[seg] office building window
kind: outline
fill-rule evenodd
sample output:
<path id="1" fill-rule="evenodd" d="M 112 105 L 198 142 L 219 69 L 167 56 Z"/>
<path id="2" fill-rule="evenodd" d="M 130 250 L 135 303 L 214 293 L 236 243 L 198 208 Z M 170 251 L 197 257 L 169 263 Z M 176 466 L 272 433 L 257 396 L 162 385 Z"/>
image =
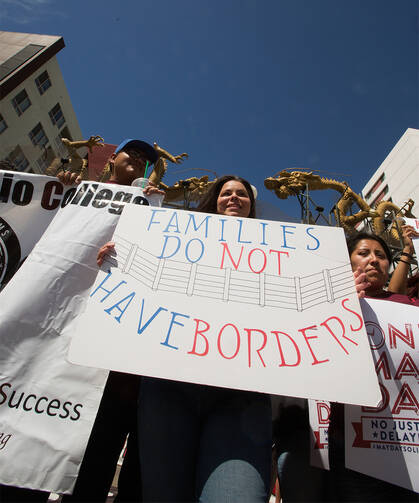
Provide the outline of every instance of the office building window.
<path id="1" fill-rule="evenodd" d="M 30 131 L 29 136 L 33 144 L 38 146 L 41 147 L 45 146 L 48 142 L 49 141 L 45 133 L 41 124 L 42 123 L 39 123 Z"/>
<path id="2" fill-rule="evenodd" d="M 371 204 L 371 207 L 375 207 L 376 204 L 383 199 L 386 194 L 387 194 L 389 190 L 387 184 L 374 200 Z"/>
<path id="3" fill-rule="evenodd" d="M 52 124 L 57 126 L 59 128 L 65 123 L 65 119 L 59 103 L 57 103 L 49 112 L 49 114 Z"/>
<path id="4" fill-rule="evenodd" d="M 15 148 L 8 156 L 6 159 L 8 161 L 12 164 L 14 169 L 18 171 L 25 171 L 26 169 L 29 165 L 29 163 L 24 154 L 20 146 L 19 145 L 15 147 Z"/>
<path id="5" fill-rule="evenodd" d="M 41 95 L 45 93 L 47 89 L 51 88 L 51 82 L 47 71 L 44 71 L 43 73 L 38 76 L 35 80 L 38 90 Z"/>
<path id="6" fill-rule="evenodd" d="M 13 98 L 12 103 L 15 109 L 18 116 L 21 116 L 27 108 L 29 108 L 31 104 L 31 102 L 25 90 L 24 89 Z"/>
<path id="7" fill-rule="evenodd" d="M 2 115 L 0 113 L 0 134 L 8 128 L 7 124 L 4 119 Z"/>
<path id="8" fill-rule="evenodd" d="M 366 196 L 366 199 L 369 199 L 375 191 L 385 179 L 385 175 L 383 172 L 382 174 L 375 184 L 374 185 L 370 190 Z"/>

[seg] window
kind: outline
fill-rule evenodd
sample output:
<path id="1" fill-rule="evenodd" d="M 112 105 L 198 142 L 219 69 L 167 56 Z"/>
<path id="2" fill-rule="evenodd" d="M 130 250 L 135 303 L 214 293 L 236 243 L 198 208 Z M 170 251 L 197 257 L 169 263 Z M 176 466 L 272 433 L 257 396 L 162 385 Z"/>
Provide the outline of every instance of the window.
<path id="1" fill-rule="evenodd" d="M 38 88 L 38 90 L 41 95 L 45 93 L 48 88 L 51 87 L 51 82 L 47 71 L 44 71 L 43 73 L 38 76 L 35 80 L 35 82 Z"/>
<path id="2" fill-rule="evenodd" d="M 18 145 L 9 155 L 6 159 L 7 160 L 13 165 L 15 170 L 20 171 L 25 171 L 26 169 L 29 165 L 29 163 L 24 154 L 20 146 Z"/>
<path id="3" fill-rule="evenodd" d="M 388 185 L 386 185 L 376 198 L 374 200 L 371 204 L 371 207 L 375 207 L 376 204 L 383 199 L 386 194 L 388 193 L 389 189 L 388 190 Z"/>
<path id="4" fill-rule="evenodd" d="M 31 102 L 25 90 L 24 89 L 13 98 L 12 103 L 15 109 L 18 116 L 21 116 L 25 110 L 31 106 Z"/>
<path id="5" fill-rule="evenodd" d="M 385 174 L 383 173 L 374 185 L 370 190 L 366 196 L 366 199 L 369 199 L 375 191 L 385 179 Z"/>
<path id="6" fill-rule="evenodd" d="M 41 147 L 45 146 L 48 142 L 49 141 L 46 135 L 41 124 L 42 123 L 38 123 L 32 130 L 29 134 L 29 136 L 33 144 L 38 146 Z"/>
<path id="7" fill-rule="evenodd" d="M 59 128 L 65 123 L 65 119 L 60 106 L 58 102 L 49 112 L 49 114 L 52 124 L 57 126 Z"/>
<path id="8" fill-rule="evenodd" d="M 5 130 L 6 130 L 8 126 L 7 125 L 7 124 L 4 119 L 2 115 L 0 113 L 0 134 Z"/>

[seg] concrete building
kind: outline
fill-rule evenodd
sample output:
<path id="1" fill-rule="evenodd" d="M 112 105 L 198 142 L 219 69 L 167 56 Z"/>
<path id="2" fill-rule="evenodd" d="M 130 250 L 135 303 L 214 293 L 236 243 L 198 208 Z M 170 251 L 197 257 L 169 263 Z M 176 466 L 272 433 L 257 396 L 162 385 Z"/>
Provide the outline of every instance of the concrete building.
<path id="1" fill-rule="evenodd" d="M 391 201 L 400 207 L 410 198 L 414 200 L 415 204 L 412 210 L 413 215 L 419 216 L 419 130 L 409 128 L 403 135 L 393 148 L 389 154 L 367 183 L 362 190 L 362 196 L 371 207 L 374 207 L 380 200 Z"/>
<path id="2" fill-rule="evenodd" d="M 82 139 L 82 134 L 55 55 L 64 47 L 63 37 L 0 31 L 0 160 L 8 160 L 16 170 L 42 174 L 53 158 L 68 156 L 59 138 L 64 137 L 77 140 Z"/>

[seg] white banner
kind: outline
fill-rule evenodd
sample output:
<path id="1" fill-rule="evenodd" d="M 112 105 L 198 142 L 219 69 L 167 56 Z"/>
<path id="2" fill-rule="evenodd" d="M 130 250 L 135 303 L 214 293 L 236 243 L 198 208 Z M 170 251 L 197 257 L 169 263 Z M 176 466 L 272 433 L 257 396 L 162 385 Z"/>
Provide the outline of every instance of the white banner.
<path id="1" fill-rule="evenodd" d="M 330 470 L 328 451 L 328 432 L 331 412 L 330 403 L 326 401 L 316 400 L 309 400 L 309 418 L 311 431 L 310 452 L 310 462 L 313 467 Z"/>
<path id="2" fill-rule="evenodd" d="M 65 187 L 56 179 L 50 177 L 5 171 L 0 171 L 0 290 L 13 275 L 39 239 L 60 207 L 65 207 L 76 191 L 76 187 Z"/>
<path id="3" fill-rule="evenodd" d="M 72 191 L 73 198 L 59 211 L 30 255 L 0 294 L 0 370 L 0 483 L 60 493 L 71 493 L 97 410 L 108 372 L 72 365 L 65 360 L 73 330 L 75 320 L 84 308 L 86 298 L 95 280 L 97 272 L 96 259 L 98 248 L 110 239 L 125 203 L 148 204 L 141 189 L 108 184 L 86 182 Z M 29 251 L 30 245 L 25 242 L 26 234 L 38 232 L 28 227 L 37 225 L 36 220 L 40 213 L 31 214 L 31 226 L 24 227 L 21 217 L 22 207 L 12 198 L 5 196 L 4 206 L 0 206 L 2 217 L 19 237 L 21 249 Z M 45 198 L 49 205 L 61 206 L 67 192 L 58 188 L 58 182 L 54 181 L 53 192 Z M 44 177 L 30 178 L 31 183 L 39 184 L 39 192 L 45 194 L 45 188 L 51 179 Z M 13 195 L 15 188 L 8 191 Z"/>
<path id="4" fill-rule="evenodd" d="M 382 393 L 382 403 L 378 409 L 345 406 L 345 422 L 346 466 L 351 469 L 394 484 L 419 492 L 419 403 L 418 399 L 419 359 L 417 346 L 419 342 L 419 312 L 418 307 L 383 300 L 365 299 L 363 313 Z"/>
<path id="5" fill-rule="evenodd" d="M 117 260 L 111 260 L 99 276 L 91 293 L 86 313 L 82 316 L 70 349 L 70 362 L 176 380 L 300 397 L 319 398 L 377 406 L 380 394 L 362 318 L 342 229 L 248 219 L 131 205 L 127 207 L 119 222 L 113 239 L 116 243 Z M 350 375 L 352 386 L 346 385 Z"/>

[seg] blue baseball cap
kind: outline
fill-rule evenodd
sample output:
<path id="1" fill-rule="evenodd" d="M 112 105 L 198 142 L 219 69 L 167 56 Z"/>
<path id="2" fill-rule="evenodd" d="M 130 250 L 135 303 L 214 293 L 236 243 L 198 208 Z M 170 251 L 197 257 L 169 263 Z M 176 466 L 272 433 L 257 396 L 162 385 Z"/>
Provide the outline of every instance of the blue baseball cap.
<path id="1" fill-rule="evenodd" d="M 120 143 L 116 148 L 115 153 L 118 153 L 123 150 L 132 149 L 136 150 L 137 149 L 142 151 L 147 157 L 151 164 L 152 164 L 158 159 L 158 155 L 156 151 L 153 146 L 148 143 L 141 140 L 131 139 L 126 139 Z"/>

